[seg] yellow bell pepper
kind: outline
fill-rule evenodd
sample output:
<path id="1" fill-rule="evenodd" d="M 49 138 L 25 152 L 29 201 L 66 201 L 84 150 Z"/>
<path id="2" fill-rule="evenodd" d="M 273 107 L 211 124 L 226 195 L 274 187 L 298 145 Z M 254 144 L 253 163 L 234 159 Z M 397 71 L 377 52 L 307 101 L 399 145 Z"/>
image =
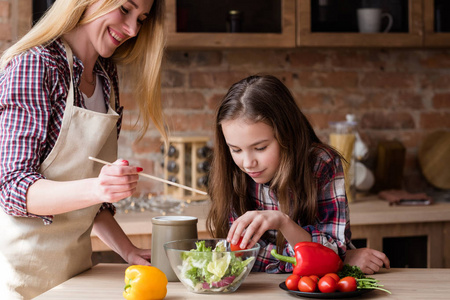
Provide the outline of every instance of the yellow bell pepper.
<path id="1" fill-rule="evenodd" d="M 152 266 L 132 265 L 127 268 L 125 272 L 125 286 L 123 294 L 124 298 L 128 300 L 159 300 L 164 299 L 167 293 L 167 285 L 168 281 L 166 275 L 162 271 L 157 268 Z"/>

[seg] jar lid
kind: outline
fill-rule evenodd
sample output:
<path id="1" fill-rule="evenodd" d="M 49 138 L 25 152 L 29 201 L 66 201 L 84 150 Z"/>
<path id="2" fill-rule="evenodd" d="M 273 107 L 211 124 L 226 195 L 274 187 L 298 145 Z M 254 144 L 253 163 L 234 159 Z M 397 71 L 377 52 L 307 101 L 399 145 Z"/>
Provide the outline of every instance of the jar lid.
<path id="1" fill-rule="evenodd" d="M 165 225 L 177 225 L 175 226 L 182 225 L 193 224 L 197 224 L 198 220 L 198 218 L 197 217 L 189 216 L 158 216 L 152 218 L 152 224 Z"/>
<path id="2" fill-rule="evenodd" d="M 356 128 L 357 124 L 355 115 L 351 114 L 347 114 L 346 116 L 346 120 L 344 121 L 333 122 L 329 122 L 330 127 L 334 129 L 336 133 L 349 133 L 353 132 Z"/>
<path id="3" fill-rule="evenodd" d="M 229 13 L 231 15 L 236 15 L 241 14 L 241 12 L 237 10 L 230 10 Z"/>

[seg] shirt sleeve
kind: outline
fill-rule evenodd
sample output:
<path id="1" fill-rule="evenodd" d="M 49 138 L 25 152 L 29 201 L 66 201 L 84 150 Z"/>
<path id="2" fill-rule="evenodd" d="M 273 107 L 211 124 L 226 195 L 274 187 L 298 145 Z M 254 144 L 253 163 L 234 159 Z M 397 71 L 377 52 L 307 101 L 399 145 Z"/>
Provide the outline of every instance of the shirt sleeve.
<path id="1" fill-rule="evenodd" d="M 265 272 L 273 274 L 282 273 L 288 273 L 292 272 L 294 267 L 292 264 L 275 259 L 271 254 L 271 250 L 276 248 L 276 242 L 277 230 L 267 230 L 258 241 L 260 248 L 258 255 L 256 256 L 256 260 L 252 270 L 254 272 Z M 258 210 L 278 210 L 278 202 L 273 192 L 268 189 L 263 188 L 261 184 L 257 184 L 253 182 L 250 188 L 254 198 Z M 292 246 L 286 241 L 281 254 L 285 256 L 289 256 L 294 257 L 294 251 Z M 232 224 L 238 217 L 237 213 L 233 211 L 229 218 L 229 226 L 231 227 Z"/>
<path id="2" fill-rule="evenodd" d="M 114 216 L 116 213 L 116 208 L 112 203 L 104 202 L 100 207 L 98 213 L 97 211 L 97 215 L 104 210 L 109 210 L 112 215 Z"/>
<path id="3" fill-rule="evenodd" d="M 47 135 L 47 127 L 52 109 L 49 97 L 50 92 L 47 83 L 44 63 L 35 54 L 28 52 L 12 61 L 8 67 L 0 73 L 0 181 L 0 205 L 5 213 L 13 216 L 30 217 L 40 217 L 47 221 L 52 218 L 48 216 L 37 216 L 27 212 L 26 194 L 29 187 L 38 180 L 45 177 L 38 172 L 40 164 L 40 159 Z"/>
<path id="4" fill-rule="evenodd" d="M 311 234 L 313 242 L 319 243 L 335 251 L 341 258 L 345 257 L 347 246 L 350 242 L 350 229 L 349 212 L 345 189 L 345 185 L 344 174 L 341 162 L 338 156 L 333 156 L 326 159 L 322 157 L 318 162 L 316 170 L 317 187 L 318 211 L 315 224 L 302 227 Z"/>
<path id="5" fill-rule="evenodd" d="M 289 263 L 275 259 L 270 253 L 272 249 L 276 249 L 276 244 L 272 243 L 267 243 L 267 241 L 263 239 L 260 239 L 261 250 L 257 258 L 252 271 L 264 271 L 271 274 L 288 273 L 293 272 L 294 266 L 290 263 Z M 288 243 L 286 243 L 281 254 L 284 256 L 295 257 L 295 253 L 293 247 Z"/>

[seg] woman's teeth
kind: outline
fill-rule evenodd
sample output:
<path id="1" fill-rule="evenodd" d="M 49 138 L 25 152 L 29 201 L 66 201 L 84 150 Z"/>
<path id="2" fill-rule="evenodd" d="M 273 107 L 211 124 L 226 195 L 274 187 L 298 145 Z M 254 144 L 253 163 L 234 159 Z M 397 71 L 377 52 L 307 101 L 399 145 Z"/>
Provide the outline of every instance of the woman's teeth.
<path id="1" fill-rule="evenodd" d="M 122 38 L 114 32 L 111 30 L 109 30 L 110 33 L 113 38 L 119 42 L 123 41 L 122 40 Z"/>

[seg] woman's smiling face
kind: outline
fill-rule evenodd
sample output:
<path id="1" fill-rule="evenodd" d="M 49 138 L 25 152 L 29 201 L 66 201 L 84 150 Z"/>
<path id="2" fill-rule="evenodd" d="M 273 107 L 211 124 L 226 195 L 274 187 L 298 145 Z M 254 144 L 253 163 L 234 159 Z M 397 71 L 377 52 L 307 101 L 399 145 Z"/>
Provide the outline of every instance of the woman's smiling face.
<path id="1" fill-rule="evenodd" d="M 85 25 L 86 31 L 89 37 L 90 43 L 98 54 L 103 57 L 110 57 L 119 46 L 129 39 L 134 37 L 138 34 L 143 22 L 148 16 L 154 1 L 155 0 L 128 0 L 118 8 L 104 15 Z M 86 11 L 86 15 L 89 16 L 92 12 L 96 11 L 103 1 L 101 0 L 91 6 Z"/>
<path id="2" fill-rule="evenodd" d="M 273 128 L 265 123 L 261 122 L 253 123 L 241 118 L 222 122 L 222 130 L 233 160 L 240 169 L 247 174 L 257 183 L 263 184 L 271 181 L 279 167 L 280 159 L 280 146 L 274 135 Z"/>

